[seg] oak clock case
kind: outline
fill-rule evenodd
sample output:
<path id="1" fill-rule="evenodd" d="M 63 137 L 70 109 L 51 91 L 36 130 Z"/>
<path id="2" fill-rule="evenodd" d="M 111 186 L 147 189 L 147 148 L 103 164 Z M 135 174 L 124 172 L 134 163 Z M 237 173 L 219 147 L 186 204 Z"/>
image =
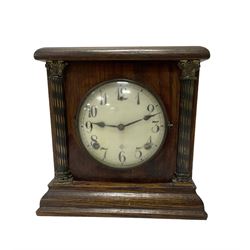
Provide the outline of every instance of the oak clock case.
<path id="1" fill-rule="evenodd" d="M 192 166 L 198 84 L 200 62 L 209 58 L 209 51 L 203 47 L 108 47 L 86 48 L 43 48 L 36 51 L 35 58 L 46 62 L 48 80 L 55 176 L 50 183 L 48 192 L 42 197 L 37 215 L 83 216 L 112 216 L 135 217 L 201 219 L 206 219 L 207 215 L 202 201 L 196 192 L 196 187 L 192 179 Z"/>

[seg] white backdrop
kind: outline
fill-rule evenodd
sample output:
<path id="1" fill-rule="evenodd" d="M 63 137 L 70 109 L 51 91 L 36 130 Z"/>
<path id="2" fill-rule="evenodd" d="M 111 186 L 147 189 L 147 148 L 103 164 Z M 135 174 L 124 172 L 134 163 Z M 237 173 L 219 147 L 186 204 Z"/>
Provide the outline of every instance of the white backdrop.
<path id="1" fill-rule="evenodd" d="M 142 1 L 130 0 L 54 1 L 2 0 L 0 4 L 0 70 L 1 74 L 0 87 L 0 163 L 1 170 L 0 191 L 0 249 L 61 249 L 144 249 L 200 249 L 250 249 L 249 237 L 250 209 L 249 195 L 250 155 L 250 139 L 249 56 L 249 27 L 250 19 L 248 1 L 240 0 L 236 1 L 166 0 Z M 51 46 L 135 46 L 171 45 L 199 45 L 207 47 L 211 53 L 211 59 L 202 63 L 201 69 L 196 132 L 193 178 L 198 187 L 197 192 L 203 199 L 209 217 L 207 221 L 148 219 L 101 218 L 37 217 L 34 212 L 38 207 L 40 198 L 47 190 L 46 184 L 53 178 L 53 165 L 46 77 L 44 63 L 33 60 L 33 52 L 40 47 Z"/>

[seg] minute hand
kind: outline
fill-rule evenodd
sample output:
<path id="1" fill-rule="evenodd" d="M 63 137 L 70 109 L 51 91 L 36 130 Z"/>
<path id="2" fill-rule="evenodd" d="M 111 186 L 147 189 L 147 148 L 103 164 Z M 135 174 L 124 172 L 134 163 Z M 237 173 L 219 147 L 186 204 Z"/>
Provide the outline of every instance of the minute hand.
<path id="1" fill-rule="evenodd" d="M 124 127 L 128 126 L 143 120 L 147 121 L 148 120 L 152 117 L 160 113 L 159 111 L 158 113 L 150 115 L 146 115 L 141 119 L 136 120 L 132 122 L 125 124 Z"/>
<path id="2" fill-rule="evenodd" d="M 146 121 L 150 119 L 150 118 L 159 114 L 161 113 L 159 112 L 151 115 L 145 115 L 143 119 Z"/>
<path id="3" fill-rule="evenodd" d="M 141 119 L 139 119 L 132 122 L 128 123 L 124 125 L 125 127 L 133 124 L 143 120 L 143 118 Z"/>

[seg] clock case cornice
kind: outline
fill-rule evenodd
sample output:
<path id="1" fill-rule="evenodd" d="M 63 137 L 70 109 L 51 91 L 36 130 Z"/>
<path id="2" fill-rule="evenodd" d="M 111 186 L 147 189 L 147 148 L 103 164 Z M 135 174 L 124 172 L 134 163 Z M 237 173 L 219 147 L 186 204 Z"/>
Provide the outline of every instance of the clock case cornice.
<path id="1" fill-rule="evenodd" d="M 61 60 L 62 61 L 148 61 L 162 61 L 169 60 L 167 61 L 190 60 L 198 60 L 202 61 L 207 59 L 211 56 L 209 52 L 206 48 L 199 46 L 155 46 L 153 47 L 47 47 L 38 49 L 34 54 L 34 58 L 38 60 L 45 61 Z"/>

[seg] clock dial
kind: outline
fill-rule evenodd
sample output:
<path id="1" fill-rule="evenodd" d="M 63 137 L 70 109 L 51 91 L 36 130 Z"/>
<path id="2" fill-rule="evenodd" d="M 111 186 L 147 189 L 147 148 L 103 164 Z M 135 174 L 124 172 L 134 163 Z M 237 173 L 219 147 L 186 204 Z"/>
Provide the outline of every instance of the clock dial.
<path id="1" fill-rule="evenodd" d="M 148 90 L 136 83 L 128 80 L 113 80 L 99 85 L 89 93 L 82 103 L 78 113 L 78 128 L 81 141 L 84 146 L 91 156 L 103 164 L 111 167 L 124 169 L 134 167 L 146 162 L 154 156 L 164 141 L 167 130 L 167 121 L 165 111 L 158 99 Z"/>

